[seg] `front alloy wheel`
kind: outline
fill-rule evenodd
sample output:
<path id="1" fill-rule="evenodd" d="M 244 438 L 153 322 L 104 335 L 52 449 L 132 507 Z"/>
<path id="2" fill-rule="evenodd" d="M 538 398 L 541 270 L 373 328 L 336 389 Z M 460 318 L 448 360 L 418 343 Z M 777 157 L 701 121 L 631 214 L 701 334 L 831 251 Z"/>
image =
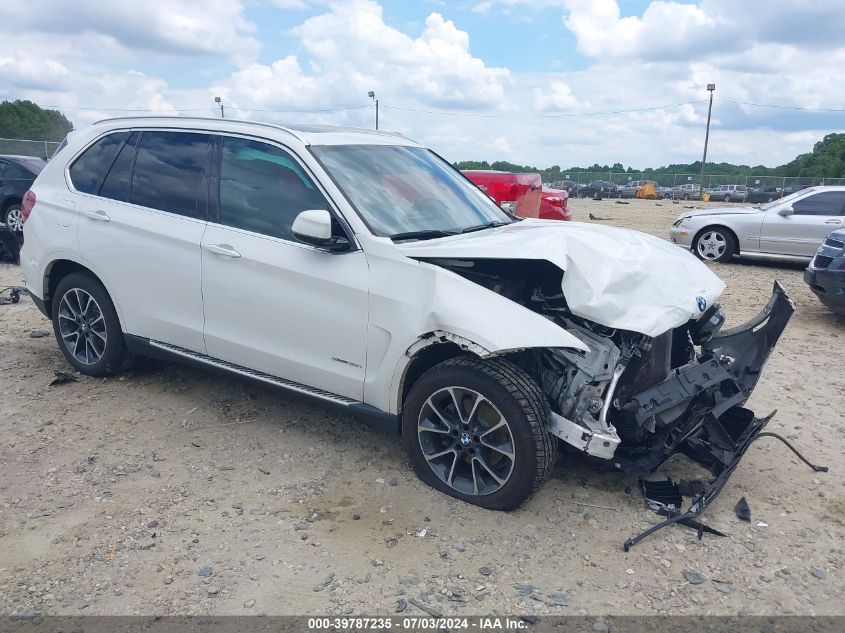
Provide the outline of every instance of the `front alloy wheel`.
<path id="1" fill-rule="evenodd" d="M 485 495 L 495 492 L 507 483 L 513 470 L 515 451 L 512 433 L 507 421 L 498 409 L 485 397 L 476 391 L 458 386 L 451 386 L 439 390 L 428 398 L 420 412 L 417 428 L 420 447 L 430 467 L 440 480 L 453 489 L 464 494 Z"/>
<path id="2" fill-rule="evenodd" d="M 473 356 L 461 356 L 444 361 L 425 372 L 412 386 L 403 404 L 402 423 L 403 441 L 414 470 L 423 482 L 448 495 L 488 509 L 507 510 L 516 508 L 536 491 L 548 477 L 557 457 L 558 439 L 549 433 L 548 422 L 550 414 L 548 402 L 535 380 L 523 370 L 509 361 L 499 358 L 483 360 Z"/>
<path id="3" fill-rule="evenodd" d="M 733 236 L 723 229 L 717 228 L 706 229 L 695 238 L 694 251 L 699 258 L 706 261 L 723 262 L 729 260 L 733 255 L 735 251 L 734 240 Z"/>

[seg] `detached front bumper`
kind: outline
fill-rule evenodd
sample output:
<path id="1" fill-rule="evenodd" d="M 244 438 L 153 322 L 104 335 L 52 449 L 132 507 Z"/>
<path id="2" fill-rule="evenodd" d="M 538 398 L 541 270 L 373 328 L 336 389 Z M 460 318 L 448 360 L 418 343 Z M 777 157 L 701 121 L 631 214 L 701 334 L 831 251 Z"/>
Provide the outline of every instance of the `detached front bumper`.
<path id="1" fill-rule="evenodd" d="M 679 506 L 667 509 L 671 517 L 666 524 L 697 516 L 715 499 L 749 447 L 759 436 L 774 413 L 760 419 L 743 406 L 756 385 L 764 365 L 794 311 L 794 307 L 780 283 L 776 282 L 770 301 L 757 317 L 744 325 L 724 331 L 701 344 L 702 354 L 699 360 L 674 370 L 673 375 L 657 385 L 634 395 L 622 408 L 640 424 L 647 425 L 673 417 L 673 423 L 658 426 L 648 442 L 630 448 L 620 447 L 613 461 L 616 468 L 642 477 L 653 472 L 675 454 L 682 454 L 708 470 L 714 477 L 684 513 Z M 652 532 L 652 530 L 626 542 L 626 549 Z"/>

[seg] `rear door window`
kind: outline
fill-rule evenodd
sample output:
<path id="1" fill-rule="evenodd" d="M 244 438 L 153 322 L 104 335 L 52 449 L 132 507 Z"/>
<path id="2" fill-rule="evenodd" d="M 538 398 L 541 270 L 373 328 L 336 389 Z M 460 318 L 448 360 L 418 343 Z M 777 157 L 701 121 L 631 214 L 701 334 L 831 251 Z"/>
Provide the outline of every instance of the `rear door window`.
<path id="1" fill-rule="evenodd" d="M 93 194 L 97 193 L 103 180 L 108 172 L 118 152 L 129 135 L 127 130 L 110 134 L 100 139 L 91 146 L 78 158 L 74 162 L 70 168 L 70 178 L 74 188 L 79 192 Z"/>
<path id="2" fill-rule="evenodd" d="M 205 219 L 207 194 L 207 178 L 210 155 L 210 134 L 173 131 L 144 131 L 141 135 L 131 181 L 131 203 L 188 217 Z"/>
<path id="3" fill-rule="evenodd" d="M 292 231 L 292 224 L 297 215 L 304 210 L 330 209 L 326 199 L 295 159 L 281 148 L 257 141 L 233 137 L 223 137 L 220 173 L 220 224 L 286 240 L 295 241 Z"/>

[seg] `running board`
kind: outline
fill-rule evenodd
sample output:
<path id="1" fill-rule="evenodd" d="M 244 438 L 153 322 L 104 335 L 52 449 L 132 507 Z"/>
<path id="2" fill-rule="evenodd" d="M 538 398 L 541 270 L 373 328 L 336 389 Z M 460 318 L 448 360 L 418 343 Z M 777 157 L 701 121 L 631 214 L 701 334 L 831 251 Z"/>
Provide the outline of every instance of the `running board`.
<path id="1" fill-rule="evenodd" d="M 309 386 L 259 371 L 251 369 L 197 352 L 166 343 L 129 335 L 125 335 L 127 346 L 131 352 L 143 356 L 149 356 L 175 360 L 181 359 L 202 366 L 235 374 L 254 380 L 337 407 L 349 414 L 394 433 L 400 432 L 399 420 L 398 416 L 351 398 Z"/>
<path id="2" fill-rule="evenodd" d="M 254 370 L 196 352 L 158 341 L 150 340 L 149 344 L 153 347 L 223 370 L 241 375 L 285 389 L 343 406 L 347 406 L 356 403 L 356 400 L 311 387 L 262 372 Z"/>

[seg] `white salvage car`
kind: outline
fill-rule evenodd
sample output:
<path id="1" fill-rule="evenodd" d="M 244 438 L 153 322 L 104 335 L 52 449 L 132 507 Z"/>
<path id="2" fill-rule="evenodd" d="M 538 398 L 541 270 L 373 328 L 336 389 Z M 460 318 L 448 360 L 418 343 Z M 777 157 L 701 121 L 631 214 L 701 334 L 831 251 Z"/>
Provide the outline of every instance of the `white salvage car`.
<path id="1" fill-rule="evenodd" d="M 52 322 L 59 347 L 75 370 L 100 377 L 126 369 L 135 355 L 163 357 L 229 371 L 331 404 L 400 432 L 414 469 L 424 482 L 452 496 L 491 509 L 514 509 L 544 483 L 563 445 L 609 467 L 641 475 L 652 472 L 673 454 L 683 453 L 717 476 L 701 501 L 702 508 L 713 497 L 766 422 L 743 407 L 793 309 L 779 285 L 762 314 L 748 325 L 723 332 L 717 300 L 725 285 L 691 254 L 646 234 L 596 225 L 520 219 L 505 213 L 441 157 L 400 135 L 311 125 L 285 127 L 217 119 L 135 118 L 107 120 L 71 134 L 24 197 L 25 241 L 21 257 L 29 293 Z"/>

